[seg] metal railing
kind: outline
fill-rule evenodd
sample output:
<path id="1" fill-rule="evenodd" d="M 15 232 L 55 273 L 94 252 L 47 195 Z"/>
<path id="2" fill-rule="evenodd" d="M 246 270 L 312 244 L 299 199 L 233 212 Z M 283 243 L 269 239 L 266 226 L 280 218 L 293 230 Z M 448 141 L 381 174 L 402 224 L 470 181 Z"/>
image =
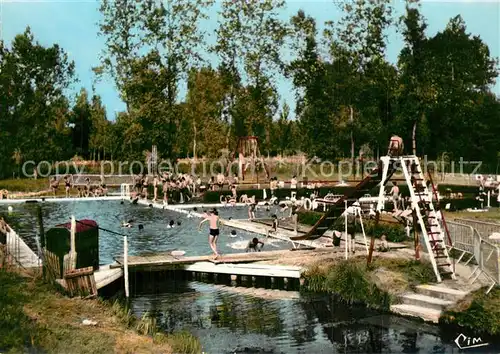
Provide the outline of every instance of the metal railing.
<path id="1" fill-rule="evenodd" d="M 500 233 L 500 224 L 498 223 L 482 221 L 469 219 L 453 219 L 457 222 L 468 225 L 472 226 L 473 228 L 477 230 L 483 239 L 487 239 L 492 233 Z"/>
<path id="2" fill-rule="evenodd" d="M 480 248 L 481 252 L 480 268 L 497 284 L 500 284 L 500 250 L 498 246 L 490 242 L 485 240 L 481 240 L 481 244 Z M 492 287 L 487 291 L 491 290 Z"/>
<path id="3" fill-rule="evenodd" d="M 448 222 L 452 244 L 447 246 L 461 253 L 457 261 L 460 262 L 465 257 L 469 257 L 465 264 L 470 263 L 473 259 L 477 263 L 470 277 L 474 283 L 482 273 L 492 282 L 486 293 L 489 293 L 495 285 L 500 285 L 500 248 L 498 244 L 488 241 L 488 237 L 491 233 L 500 231 L 500 224 L 474 220 L 464 219 L 456 219 L 452 222 Z"/>

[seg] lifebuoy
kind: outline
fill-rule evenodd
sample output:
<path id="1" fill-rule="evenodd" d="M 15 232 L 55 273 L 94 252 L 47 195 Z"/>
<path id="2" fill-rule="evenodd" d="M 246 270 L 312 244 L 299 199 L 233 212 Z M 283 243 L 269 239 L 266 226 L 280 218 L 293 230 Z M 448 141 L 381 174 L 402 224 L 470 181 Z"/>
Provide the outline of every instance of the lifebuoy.
<path id="1" fill-rule="evenodd" d="M 307 210 L 311 210 L 312 206 L 312 202 L 309 198 L 305 198 L 303 202 L 304 208 Z"/>

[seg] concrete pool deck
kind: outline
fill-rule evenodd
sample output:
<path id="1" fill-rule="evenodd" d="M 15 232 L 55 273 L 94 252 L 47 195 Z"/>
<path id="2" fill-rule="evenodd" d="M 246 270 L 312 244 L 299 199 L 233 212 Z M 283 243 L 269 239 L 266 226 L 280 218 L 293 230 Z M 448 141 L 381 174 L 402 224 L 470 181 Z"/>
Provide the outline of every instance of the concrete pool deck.
<path id="1" fill-rule="evenodd" d="M 62 197 L 52 197 L 34 198 L 12 199 L 0 199 L 0 205 L 18 204 L 25 203 L 33 203 L 56 202 L 80 201 L 112 201 L 121 200 L 124 198 L 120 196 L 105 196 L 101 197 L 83 197 L 79 198 L 69 197 L 70 198 Z"/>

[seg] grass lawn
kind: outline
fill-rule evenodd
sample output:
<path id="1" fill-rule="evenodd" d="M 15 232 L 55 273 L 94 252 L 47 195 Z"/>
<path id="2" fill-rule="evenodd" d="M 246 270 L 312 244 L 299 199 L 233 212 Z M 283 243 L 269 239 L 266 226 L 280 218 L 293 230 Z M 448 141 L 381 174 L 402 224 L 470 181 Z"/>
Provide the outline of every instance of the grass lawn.
<path id="1" fill-rule="evenodd" d="M 49 182 L 49 178 L 40 178 L 36 179 L 12 179 L 0 180 L 0 189 L 5 189 L 11 192 L 36 192 L 50 189 Z"/>
<path id="2" fill-rule="evenodd" d="M 445 212 L 445 218 L 451 221 L 457 218 L 463 219 L 467 219 L 483 221 L 498 222 L 500 221 L 500 208 L 492 208 L 488 211 L 484 212 L 468 212 L 464 211 L 454 212 Z"/>
<path id="3" fill-rule="evenodd" d="M 48 353 L 177 353 L 200 353 L 202 348 L 196 338 L 186 333 L 167 335 L 152 333 L 151 326 L 145 326 L 142 320 L 135 319 L 130 313 L 117 303 L 112 304 L 97 300 L 87 300 L 66 297 L 56 291 L 54 287 L 46 284 L 36 277 L 26 277 L 0 268 L 0 352 L 23 353 L 32 348 Z M 97 325 L 82 325 L 84 319 L 96 321 Z M 144 328 L 148 328 L 149 335 L 141 334 L 137 331 L 145 332 Z"/>
<path id="4" fill-rule="evenodd" d="M 451 308 L 444 312 L 440 320 L 444 323 L 454 324 L 471 330 L 478 334 L 486 333 L 490 335 L 495 336 L 500 340 L 500 288 L 493 288 L 489 294 L 485 295 L 485 288 L 482 288 L 470 294 Z"/>

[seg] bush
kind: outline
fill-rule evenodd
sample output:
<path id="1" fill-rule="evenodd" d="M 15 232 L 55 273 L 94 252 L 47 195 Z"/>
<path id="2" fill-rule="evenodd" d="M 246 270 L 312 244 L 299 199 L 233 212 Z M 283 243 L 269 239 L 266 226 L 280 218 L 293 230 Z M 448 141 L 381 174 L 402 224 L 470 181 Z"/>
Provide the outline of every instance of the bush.
<path id="1" fill-rule="evenodd" d="M 459 303 L 456 305 L 457 309 L 450 310 L 446 311 L 441 315 L 440 322 L 442 324 L 454 325 L 460 327 L 465 328 L 476 334 L 480 335 L 485 333 L 492 336 L 500 336 L 500 288 L 496 287 L 486 296 L 484 287 L 469 295 L 473 298 L 469 306 L 464 310 L 459 309 L 464 306 L 464 303 Z M 463 302 L 471 301 L 466 299 Z"/>
<path id="2" fill-rule="evenodd" d="M 169 344 L 172 349 L 173 353 L 197 354 L 202 352 L 202 347 L 200 341 L 194 336 L 190 333 L 186 331 L 182 331 L 178 332 L 175 332 L 171 334 L 162 335 L 163 338 L 158 341 L 161 342 L 165 342 Z M 157 340 L 158 336 L 154 339 Z"/>
<path id="3" fill-rule="evenodd" d="M 312 292 L 321 292 L 335 295 L 339 300 L 348 304 L 364 304 L 372 308 L 388 309 L 390 305 L 391 299 L 390 295 L 386 292 L 379 289 L 376 284 L 371 281 L 367 272 L 361 264 L 354 259 L 342 261 L 324 270 L 318 266 L 310 269 L 303 274 L 304 280 L 304 284 L 303 289 Z"/>
<path id="4" fill-rule="evenodd" d="M 410 287 L 417 286 L 415 285 L 430 283 L 435 281 L 435 274 L 431 263 L 427 261 L 409 260 L 392 258 L 377 258 L 370 266 L 370 271 L 378 267 L 384 267 L 388 269 L 405 275 Z"/>
<path id="5" fill-rule="evenodd" d="M 480 202 L 474 198 L 452 199 L 441 199 L 439 205 L 442 210 L 446 210 L 445 209 L 446 204 L 450 203 L 451 207 L 450 211 L 463 210 L 467 209 L 468 208 L 479 208 L 480 206 Z M 484 204 L 486 207 L 486 200 Z"/>
<path id="6" fill-rule="evenodd" d="M 298 223 L 311 226 L 315 225 L 324 214 L 324 213 L 320 212 L 310 211 L 302 211 L 302 210 L 298 212 Z"/>
<path id="7" fill-rule="evenodd" d="M 408 239 L 404 227 L 400 224 L 390 224 L 380 223 L 376 226 L 375 221 L 368 221 L 365 225 L 365 230 L 366 234 L 372 236 L 372 234 L 375 238 L 379 238 L 383 235 L 386 235 L 386 239 L 390 242 L 402 242 Z"/>

